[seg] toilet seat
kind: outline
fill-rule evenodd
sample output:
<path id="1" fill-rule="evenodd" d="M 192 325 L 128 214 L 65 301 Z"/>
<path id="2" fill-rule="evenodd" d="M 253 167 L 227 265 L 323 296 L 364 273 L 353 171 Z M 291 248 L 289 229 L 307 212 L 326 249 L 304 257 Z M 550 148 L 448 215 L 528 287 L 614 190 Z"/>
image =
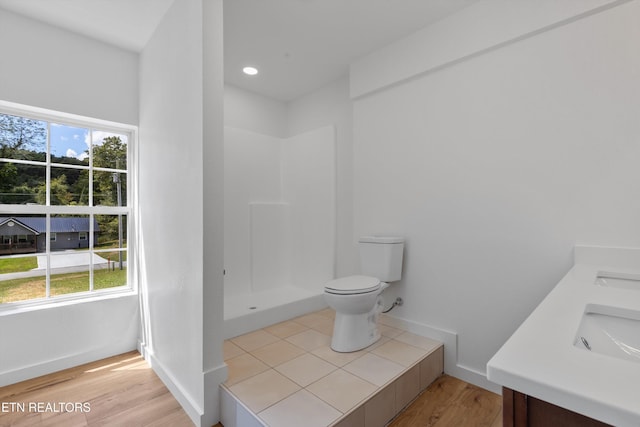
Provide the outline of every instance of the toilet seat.
<path id="1" fill-rule="evenodd" d="M 379 279 L 373 277 L 360 275 L 355 275 L 333 280 L 327 283 L 324 288 L 327 293 L 339 295 L 349 295 L 364 294 L 378 291 L 381 287 L 381 283 Z"/>

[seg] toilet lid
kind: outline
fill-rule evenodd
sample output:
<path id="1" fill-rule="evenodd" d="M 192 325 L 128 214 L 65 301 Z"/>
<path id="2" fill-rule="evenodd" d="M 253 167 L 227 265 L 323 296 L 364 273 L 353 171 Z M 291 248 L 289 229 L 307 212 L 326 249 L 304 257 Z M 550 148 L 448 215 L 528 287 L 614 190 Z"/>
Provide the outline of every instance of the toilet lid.
<path id="1" fill-rule="evenodd" d="M 368 276 L 357 275 L 332 280 L 325 285 L 325 292 L 336 294 L 358 294 L 372 292 L 377 290 L 380 288 L 381 282 L 376 278 Z"/>

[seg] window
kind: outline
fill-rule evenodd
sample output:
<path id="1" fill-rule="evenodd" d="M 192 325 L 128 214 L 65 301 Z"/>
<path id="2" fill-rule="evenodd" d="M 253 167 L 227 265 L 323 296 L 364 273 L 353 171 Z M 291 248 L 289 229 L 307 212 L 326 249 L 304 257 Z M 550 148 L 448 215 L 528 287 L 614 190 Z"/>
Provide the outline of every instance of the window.
<path id="1" fill-rule="evenodd" d="M 134 180 L 131 166 L 136 134 L 136 127 L 0 102 L 0 237 L 0 309 L 26 301 L 33 303 L 94 296 L 99 294 L 132 289 L 130 269 L 129 237 L 133 215 L 131 190 Z M 2 279 L 2 272 L 19 273 L 8 279 Z M 34 277 L 33 271 L 42 273 Z"/>

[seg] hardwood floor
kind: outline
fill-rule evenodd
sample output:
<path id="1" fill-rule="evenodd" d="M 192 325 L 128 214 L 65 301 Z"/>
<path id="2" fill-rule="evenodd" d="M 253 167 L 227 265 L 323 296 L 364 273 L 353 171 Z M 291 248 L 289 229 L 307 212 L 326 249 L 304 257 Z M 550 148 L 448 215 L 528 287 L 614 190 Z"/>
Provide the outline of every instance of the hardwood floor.
<path id="1" fill-rule="evenodd" d="M 1 388 L 0 395 L 0 426 L 164 426 L 171 427 L 192 426 L 190 419 L 142 357 L 136 351 L 117 356 Z M 501 396 L 492 393 L 444 374 L 430 386 L 391 423 L 389 427 L 421 427 L 472 426 L 501 427 Z M 65 404 L 80 404 L 79 410 L 65 412 Z M 46 408 L 47 402 L 58 407 Z M 219 424 L 213 427 L 223 427 Z"/>
<path id="2" fill-rule="evenodd" d="M 447 375 L 442 375 L 432 384 L 411 404 L 393 420 L 389 427 L 442 427 L 449 426 L 502 427 L 502 400 L 501 396 Z"/>
<path id="3" fill-rule="evenodd" d="M 163 384 L 139 353 L 135 351 L 1 388 L 0 389 L 0 426 L 165 426 L 170 427 L 193 426 L 192 422 Z M 55 405 L 47 409 L 46 403 Z M 12 408 L 7 406 L 15 403 Z"/>

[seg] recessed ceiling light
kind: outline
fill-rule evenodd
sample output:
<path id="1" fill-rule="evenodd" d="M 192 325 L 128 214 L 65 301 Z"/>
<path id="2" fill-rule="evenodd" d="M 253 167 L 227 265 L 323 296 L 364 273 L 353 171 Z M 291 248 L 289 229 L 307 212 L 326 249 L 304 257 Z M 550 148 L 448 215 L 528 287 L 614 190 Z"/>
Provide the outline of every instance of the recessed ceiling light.
<path id="1" fill-rule="evenodd" d="M 258 74 L 258 70 L 254 67 L 248 66 L 243 68 L 243 72 L 248 75 L 252 76 Z"/>

